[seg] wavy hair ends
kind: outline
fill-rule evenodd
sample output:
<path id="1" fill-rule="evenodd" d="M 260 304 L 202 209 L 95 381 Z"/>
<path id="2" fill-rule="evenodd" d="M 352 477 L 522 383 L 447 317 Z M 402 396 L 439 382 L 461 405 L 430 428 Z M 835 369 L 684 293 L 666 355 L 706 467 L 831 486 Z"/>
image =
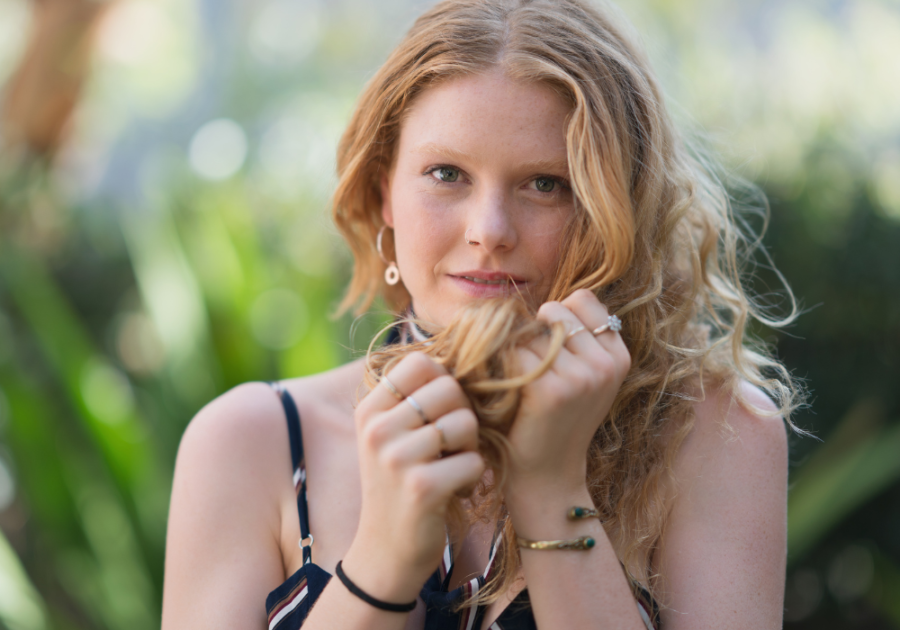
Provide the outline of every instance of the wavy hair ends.
<path id="1" fill-rule="evenodd" d="M 772 318 L 748 296 L 741 281 L 759 239 L 743 224 L 711 160 L 702 157 L 677 134 L 644 54 L 608 8 L 581 0 L 447 0 L 424 13 L 365 88 L 338 149 L 338 184 L 333 201 L 334 220 L 354 254 L 353 277 L 339 310 L 364 312 L 378 295 L 400 313 L 411 301 L 402 283 L 392 287 L 381 281 L 385 267 L 374 247 L 381 219 L 380 177 L 390 170 L 405 111 L 423 90 L 452 78 L 499 68 L 511 78 L 546 85 L 572 106 L 566 130 L 570 180 L 579 212 L 569 226 L 549 300 L 562 300 L 579 288 L 591 289 L 612 312 L 621 315 L 633 366 L 589 449 L 587 484 L 613 546 L 630 575 L 660 597 L 651 560 L 662 542 L 668 508 L 662 489 L 683 439 L 691 429 L 693 405 L 711 385 L 742 401 L 738 385 L 744 380 L 766 391 L 786 421 L 803 397 L 798 385 L 767 349 L 747 338 L 746 327 L 752 317 L 769 326 L 786 326 L 798 312 L 789 287 L 790 314 L 782 319 Z M 515 415 L 522 387 L 535 375 L 516 376 L 512 351 L 537 334 L 561 335 L 556 329 L 542 329 L 519 300 L 473 304 L 427 345 L 394 346 L 369 352 L 371 383 L 409 351 L 421 350 L 440 360 L 463 385 L 481 421 L 481 451 L 499 481 L 506 470 L 505 432 Z M 514 580 L 519 556 L 508 524 L 499 567 L 476 601 L 494 601 Z M 479 489 L 485 507 L 475 517 L 495 516 L 502 506 L 490 498 L 496 485 Z M 385 242 L 385 258 L 392 259 L 392 242 Z"/>

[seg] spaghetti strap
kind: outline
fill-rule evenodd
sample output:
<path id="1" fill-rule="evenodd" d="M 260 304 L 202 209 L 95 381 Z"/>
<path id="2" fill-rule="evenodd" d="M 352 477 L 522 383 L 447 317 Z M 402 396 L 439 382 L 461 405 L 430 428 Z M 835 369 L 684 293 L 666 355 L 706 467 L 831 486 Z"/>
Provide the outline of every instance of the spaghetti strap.
<path id="1" fill-rule="evenodd" d="M 308 565 L 311 561 L 311 547 L 313 539 L 309 529 L 306 481 L 306 472 L 299 412 L 294 400 L 280 382 L 269 382 L 269 384 L 278 395 L 284 409 L 288 427 L 293 474 L 293 482 L 296 495 L 301 537 L 299 544 L 303 551 L 303 562 Z M 308 544 L 304 543 L 308 540 Z"/>

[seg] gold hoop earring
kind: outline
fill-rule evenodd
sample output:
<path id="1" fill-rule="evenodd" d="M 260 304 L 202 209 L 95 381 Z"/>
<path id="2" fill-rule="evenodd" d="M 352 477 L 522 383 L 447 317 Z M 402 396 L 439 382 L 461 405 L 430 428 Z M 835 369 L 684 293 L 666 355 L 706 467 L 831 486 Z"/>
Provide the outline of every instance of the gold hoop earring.
<path id="1" fill-rule="evenodd" d="M 384 232 L 387 228 L 387 226 L 382 226 L 378 233 L 376 241 L 376 249 L 381 259 L 387 266 L 384 276 L 386 284 L 393 286 L 399 282 L 400 278 L 400 274 L 399 269 L 394 261 L 388 261 L 383 254 L 382 245 L 382 240 Z"/>

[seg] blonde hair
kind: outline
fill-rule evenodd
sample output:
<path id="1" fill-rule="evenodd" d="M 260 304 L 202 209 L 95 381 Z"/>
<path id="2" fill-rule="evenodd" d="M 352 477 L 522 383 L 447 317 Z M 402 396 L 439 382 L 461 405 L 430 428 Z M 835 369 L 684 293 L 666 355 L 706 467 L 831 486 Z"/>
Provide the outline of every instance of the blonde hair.
<path id="1" fill-rule="evenodd" d="M 411 300 L 402 284 L 390 288 L 382 282 L 384 266 L 373 245 L 382 222 L 379 177 L 390 168 L 404 113 L 422 90 L 452 78 L 499 68 L 512 79 L 548 85 L 572 106 L 566 130 L 570 180 L 578 212 L 568 227 L 549 300 L 562 300 L 578 288 L 590 289 L 625 322 L 622 335 L 632 355 L 632 368 L 589 449 L 588 486 L 611 541 L 630 576 L 655 590 L 659 578 L 651 572 L 651 558 L 662 537 L 667 510 L 661 489 L 680 445 L 692 424 L 692 405 L 710 383 L 739 398 L 738 383 L 744 379 L 768 392 L 786 419 L 798 400 L 798 390 L 784 367 L 761 348 L 753 348 L 744 331 L 751 316 L 770 326 L 784 325 L 794 317 L 795 309 L 784 320 L 773 320 L 752 302 L 740 283 L 745 261 L 759 241 L 737 223 L 729 196 L 707 163 L 689 150 L 669 119 L 660 89 L 638 44 L 605 12 L 582 0 L 447 0 L 423 14 L 366 87 L 338 148 L 338 185 L 332 205 L 335 223 L 350 245 L 354 259 L 353 277 L 340 310 L 365 311 L 378 294 L 399 313 Z M 388 347 L 369 354 L 371 381 L 411 349 L 424 350 L 450 367 L 473 400 L 481 422 L 482 451 L 496 475 L 504 473 L 503 428 L 491 419 L 514 415 L 521 387 L 539 374 L 516 376 L 504 353 L 539 332 L 516 301 L 475 303 L 425 347 Z M 478 599 L 491 602 L 514 579 L 517 557 L 513 532 L 509 532 L 502 566 Z"/>

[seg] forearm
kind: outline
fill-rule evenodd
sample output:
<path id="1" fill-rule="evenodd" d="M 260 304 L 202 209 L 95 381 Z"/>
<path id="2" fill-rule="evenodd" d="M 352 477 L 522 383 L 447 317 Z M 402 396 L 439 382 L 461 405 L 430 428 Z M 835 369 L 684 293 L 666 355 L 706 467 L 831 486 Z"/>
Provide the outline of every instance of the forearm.
<path id="1" fill-rule="evenodd" d="M 645 630 L 629 585 L 619 561 L 599 520 L 594 518 L 572 521 L 566 518 L 567 510 L 574 506 L 592 506 L 591 499 L 586 487 L 568 489 L 559 487 L 541 488 L 532 483 L 519 490 L 508 488 L 506 496 L 511 519 L 518 536 L 532 540 L 572 539 L 589 534 L 597 543 L 590 550 L 541 550 L 521 549 L 522 562 L 530 598 L 538 628 L 545 630 L 561 628 L 591 628 L 615 630 Z"/>

